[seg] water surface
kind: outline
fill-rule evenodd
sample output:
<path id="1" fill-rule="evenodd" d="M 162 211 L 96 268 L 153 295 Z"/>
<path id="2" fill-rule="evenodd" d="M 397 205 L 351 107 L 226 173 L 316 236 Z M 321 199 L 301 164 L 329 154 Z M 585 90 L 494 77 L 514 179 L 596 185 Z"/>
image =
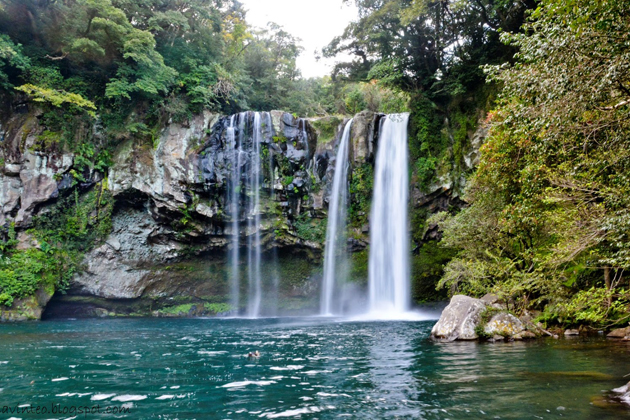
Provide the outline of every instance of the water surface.
<path id="1" fill-rule="evenodd" d="M 434 321 L 412 322 L 346 322 L 317 318 L 245 320 L 233 319 L 128 319 L 76 320 L 0 325 L 0 406 L 63 407 L 128 407 L 129 414 L 93 414 L 85 418 L 183 419 L 266 418 L 337 419 L 349 418 L 500 419 L 608 419 L 629 417 L 627 410 L 612 411 L 594 406 L 590 400 L 626 382 L 622 377 L 630 372 L 630 347 L 625 343 L 607 341 L 601 338 L 484 344 L 474 343 L 434 343 L 427 338 Z M 50 415 L 0 415 L 4 418 L 69 418 Z M 258 349 L 262 354 L 259 360 L 247 360 L 246 353 Z"/>

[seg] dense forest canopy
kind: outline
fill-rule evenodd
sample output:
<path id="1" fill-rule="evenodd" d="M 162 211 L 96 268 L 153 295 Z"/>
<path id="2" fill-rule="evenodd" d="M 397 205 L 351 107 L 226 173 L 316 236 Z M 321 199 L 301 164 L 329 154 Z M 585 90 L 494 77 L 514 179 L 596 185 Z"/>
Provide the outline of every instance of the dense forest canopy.
<path id="1" fill-rule="evenodd" d="M 15 88 L 35 100 L 54 106 L 64 106 L 77 112 L 99 113 L 107 127 L 123 131 L 138 130 L 137 122 L 149 127 L 169 118 L 180 120 L 204 109 L 229 113 L 253 108 L 263 110 L 284 108 L 307 115 L 326 112 L 325 107 L 317 102 L 313 88 L 318 89 L 326 81 L 309 82 L 301 79 L 295 60 L 300 52 L 299 41 L 273 23 L 259 31 L 248 26 L 243 6 L 237 1 L 212 0 L 172 1 L 159 0 L 133 1 L 90 0 L 54 1 L 29 0 L 25 1 L 3 0 L 0 4 L 0 28 L 2 48 L 2 88 L 9 93 Z M 304 92 L 303 100 L 298 100 L 293 92 Z"/>

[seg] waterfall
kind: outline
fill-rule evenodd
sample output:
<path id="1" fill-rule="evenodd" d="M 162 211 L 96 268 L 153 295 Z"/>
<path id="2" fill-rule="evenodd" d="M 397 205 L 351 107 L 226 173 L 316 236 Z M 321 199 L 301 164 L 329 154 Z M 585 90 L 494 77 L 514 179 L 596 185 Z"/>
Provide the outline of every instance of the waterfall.
<path id="1" fill-rule="evenodd" d="M 254 115 L 249 171 L 249 181 L 252 192 L 248 195 L 249 202 L 248 227 L 248 276 L 249 290 L 248 299 L 248 317 L 258 317 L 260 314 L 260 307 L 262 296 L 261 273 L 260 213 L 260 181 L 261 171 L 260 146 L 262 138 L 261 125 L 261 116 L 258 111 Z M 252 235 L 252 231 L 256 232 Z"/>
<path id="2" fill-rule="evenodd" d="M 272 287 L 270 291 L 270 302 L 269 315 L 277 315 L 278 311 L 278 302 L 279 284 L 280 280 L 278 266 L 278 256 L 277 247 L 275 241 L 276 237 L 275 230 L 271 233 L 274 243 L 271 250 L 271 263 L 272 269 L 271 278 Z M 269 146 L 267 159 L 269 186 L 269 199 L 274 202 L 276 198 L 275 187 L 276 176 L 274 166 L 274 158 L 272 148 Z M 270 112 L 264 112 L 263 115 L 264 120 L 263 123 L 268 128 L 270 137 L 273 137 L 273 124 Z"/>
<path id="3" fill-rule="evenodd" d="M 329 208 L 324 263 L 324 273 L 321 297 L 320 314 L 327 316 L 334 314 L 334 294 L 336 281 L 343 274 L 346 250 L 346 236 L 345 232 L 346 224 L 348 189 L 348 169 L 349 161 L 348 156 L 351 128 L 353 120 L 352 119 L 346 123 L 336 157 L 334 176 Z M 341 253 L 341 257 L 337 258 L 338 249 Z"/>
<path id="4" fill-rule="evenodd" d="M 232 249 L 230 255 L 232 273 L 230 281 L 231 303 L 237 312 L 240 305 L 240 283 L 241 279 L 240 264 L 240 218 L 244 211 L 247 219 L 247 277 L 248 283 L 247 306 L 247 317 L 258 317 L 261 311 L 262 293 L 261 259 L 262 249 L 260 229 L 261 225 L 261 210 L 260 197 L 262 169 L 261 160 L 261 145 L 264 141 L 262 120 L 272 122 L 267 112 L 263 117 L 260 113 L 244 112 L 230 117 L 230 122 L 226 132 L 226 140 L 232 152 L 232 167 L 229 184 L 231 207 Z M 253 124 L 248 124 L 253 116 Z"/>
<path id="5" fill-rule="evenodd" d="M 387 115 L 380 129 L 375 167 L 374 188 L 370 222 L 369 287 L 370 311 L 389 315 L 402 313 L 408 310 L 410 302 L 409 289 L 409 266 L 408 245 L 409 241 L 408 222 L 408 168 L 407 129 L 409 113 Z"/>
<path id="6" fill-rule="evenodd" d="M 238 312 L 240 301 L 239 279 L 240 281 L 239 268 L 239 201 L 241 173 L 240 151 L 237 147 L 235 129 L 236 115 L 232 115 L 230 119 L 230 124 L 227 130 L 227 141 L 232 152 L 232 166 L 231 177 L 229 185 L 231 206 L 232 220 L 231 224 L 232 232 L 232 248 L 230 258 L 232 265 L 230 284 L 231 297 L 230 302 L 235 311 Z"/>

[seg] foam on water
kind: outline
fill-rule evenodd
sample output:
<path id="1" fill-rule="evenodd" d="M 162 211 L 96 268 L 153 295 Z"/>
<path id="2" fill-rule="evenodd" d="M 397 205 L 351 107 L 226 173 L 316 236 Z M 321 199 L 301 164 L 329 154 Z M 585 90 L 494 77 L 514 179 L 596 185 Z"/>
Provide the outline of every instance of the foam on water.
<path id="1" fill-rule="evenodd" d="M 93 401 L 100 401 L 114 397 L 117 394 L 96 394 L 91 397 L 92 402 Z"/>
<path id="2" fill-rule="evenodd" d="M 282 412 L 276 413 L 265 413 L 259 417 L 273 418 L 294 417 L 299 416 L 303 414 L 309 414 L 321 412 L 322 410 L 321 408 L 314 406 L 309 407 L 305 407 L 297 409 L 287 410 Z"/>
<path id="3" fill-rule="evenodd" d="M 112 401 L 127 402 L 136 401 L 140 401 L 144 400 L 148 398 L 148 396 L 144 395 L 122 395 L 112 398 Z"/>
<path id="4" fill-rule="evenodd" d="M 242 381 L 229 383 L 222 386 L 220 387 L 225 388 L 238 388 L 245 387 L 249 385 L 264 386 L 270 385 L 276 383 L 276 381 L 269 380 L 265 381 L 266 380 L 254 381 L 249 381 L 245 380 L 247 381 Z"/>

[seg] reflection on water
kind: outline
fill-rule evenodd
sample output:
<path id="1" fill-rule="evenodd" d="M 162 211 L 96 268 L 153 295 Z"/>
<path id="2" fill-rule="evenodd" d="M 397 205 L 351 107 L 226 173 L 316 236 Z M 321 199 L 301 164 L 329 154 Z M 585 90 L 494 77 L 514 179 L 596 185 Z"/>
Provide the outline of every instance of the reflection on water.
<path id="1" fill-rule="evenodd" d="M 433 343 L 428 338 L 433 322 L 339 322 L 334 320 L 301 318 L 256 320 L 172 319 L 58 321 L 0 326 L 0 394 L 2 406 L 91 406 L 95 404 L 129 408 L 132 413 L 118 417 L 140 419 L 265 418 L 335 419 L 339 418 L 508 419 L 534 418 L 607 419 L 630 417 L 627 409 L 613 410 L 606 408 L 607 390 L 626 384 L 623 376 L 630 372 L 630 355 L 628 344 L 591 339 L 483 344 L 469 342 Z M 72 416 L 28 415 L 14 418 L 67 418 Z M 247 352 L 259 350 L 262 357 L 247 359 Z M 111 414 L 101 413 L 87 418 L 112 418 Z"/>

